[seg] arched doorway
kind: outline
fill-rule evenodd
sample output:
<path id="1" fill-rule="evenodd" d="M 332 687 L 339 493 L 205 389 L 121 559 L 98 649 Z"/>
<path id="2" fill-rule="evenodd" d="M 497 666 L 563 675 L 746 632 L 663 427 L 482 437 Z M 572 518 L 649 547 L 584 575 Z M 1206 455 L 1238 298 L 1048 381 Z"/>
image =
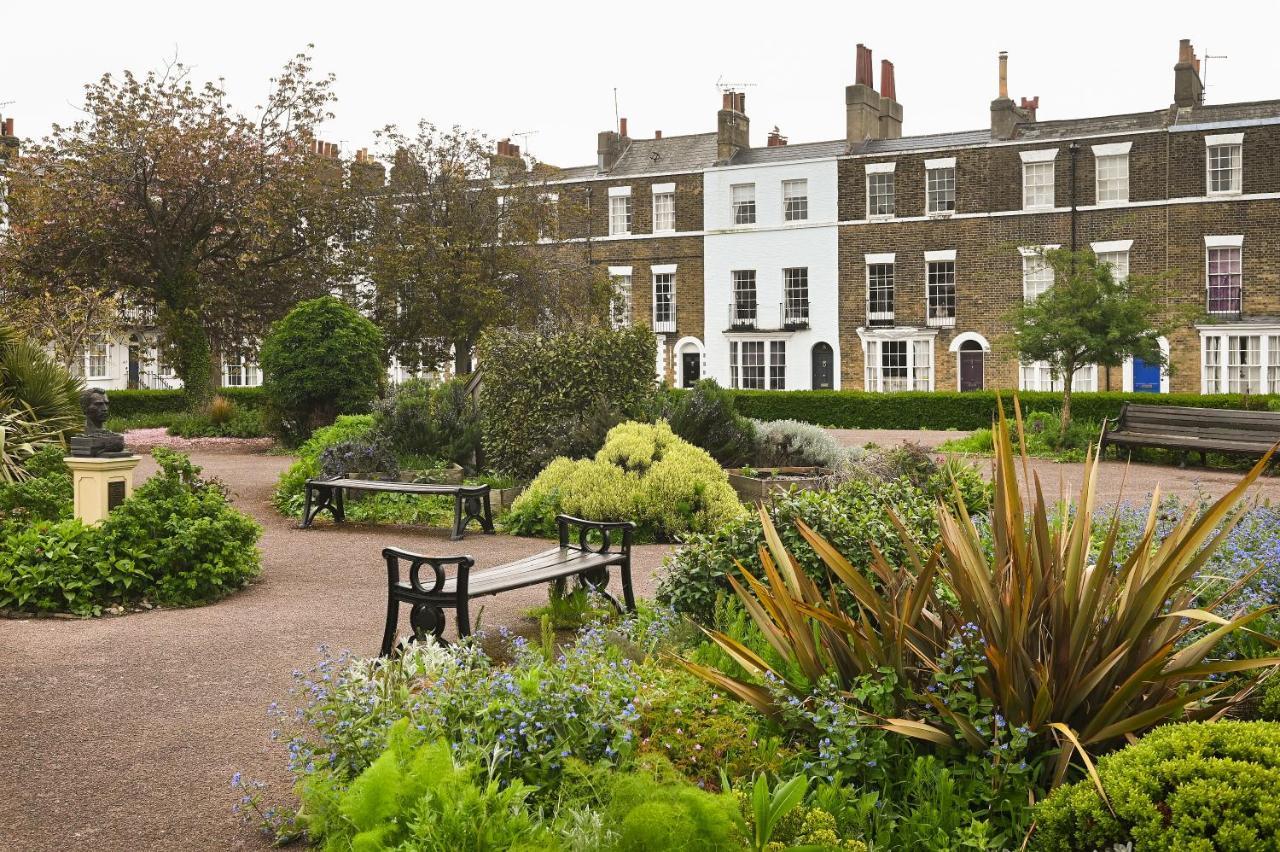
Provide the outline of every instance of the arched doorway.
<path id="1" fill-rule="evenodd" d="M 984 352 L 980 344 L 974 340 L 968 340 L 961 344 L 958 351 L 959 381 L 959 391 L 965 391 L 983 390 L 985 385 Z"/>
<path id="2" fill-rule="evenodd" d="M 676 346 L 675 355 L 676 362 L 674 366 L 677 373 L 676 377 L 679 388 L 692 388 L 702 377 L 702 367 L 703 355 L 701 343 L 695 338 L 688 337 L 680 340 Z"/>
<path id="3" fill-rule="evenodd" d="M 811 352 L 812 366 L 812 382 L 811 387 L 816 390 L 823 389 L 834 389 L 834 358 L 832 346 L 825 342 L 819 342 L 814 345 Z"/>

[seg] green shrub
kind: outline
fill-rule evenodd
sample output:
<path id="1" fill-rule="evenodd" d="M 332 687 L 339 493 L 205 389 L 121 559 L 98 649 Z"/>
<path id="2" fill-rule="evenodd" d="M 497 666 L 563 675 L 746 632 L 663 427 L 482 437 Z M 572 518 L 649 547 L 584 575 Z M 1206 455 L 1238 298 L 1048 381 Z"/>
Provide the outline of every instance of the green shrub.
<path id="1" fill-rule="evenodd" d="M 328 447 L 322 452 L 320 460 L 321 474 L 326 477 L 350 477 L 366 479 L 379 477 L 396 478 L 399 473 L 399 465 L 388 438 L 382 434 L 374 432 L 361 437 L 336 443 Z"/>
<path id="2" fill-rule="evenodd" d="M 261 531 L 251 519 L 231 508 L 220 485 L 200 480 L 197 469 L 182 455 L 159 447 L 152 453 L 162 468 L 95 528 L 70 518 L 70 480 L 63 471 L 51 471 L 32 482 L 45 483 L 36 507 L 22 515 L 10 510 L 7 521 L 0 522 L 0 607 L 30 612 L 69 612 L 82 615 L 97 614 L 104 606 L 148 600 L 161 605 L 183 606 L 211 602 L 244 585 L 261 570 L 256 543 Z M 30 495 L 37 486 L 24 485 Z"/>
<path id="3" fill-rule="evenodd" d="M 382 333 L 371 321 L 338 299 L 327 296 L 300 303 L 273 326 L 263 342 L 260 354 L 265 392 L 279 420 L 281 436 L 289 443 L 297 443 L 317 428 L 332 423 L 338 415 L 365 412 L 380 394 L 387 378 Z"/>
<path id="4" fill-rule="evenodd" d="M 1274 673 L 1261 684 L 1261 693 L 1257 707 L 1257 717 L 1262 720 L 1272 722 L 1280 722 L 1280 674 Z"/>
<path id="5" fill-rule="evenodd" d="M 52 445 L 42 449 L 27 459 L 24 465 L 28 478 L 12 483 L 0 482 L 0 531 L 6 523 L 27 524 L 39 521 L 56 521 L 70 517 L 73 503 L 72 479 L 64 461 L 65 452 L 60 445 Z"/>
<path id="6" fill-rule="evenodd" d="M 507 527 L 518 534 L 547 535 L 555 532 L 555 514 L 562 513 L 603 521 L 632 520 L 638 524 L 641 536 L 672 540 L 693 531 L 710 531 L 743 513 L 725 473 L 706 452 L 677 438 L 665 422 L 655 425 L 627 422 L 613 428 L 593 460 L 554 459 L 516 501 L 506 519 Z"/>
<path id="7" fill-rule="evenodd" d="M 672 430 L 679 436 L 690 443 L 705 450 L 720 464 L 727 467 L 736 467 L 750 462 L 754 453 L 756 436 L 753 424 L 736 411 L 733 393 L 720 387 L 713 379 L 705 379 L 698 382 L 691 391 L 681 394 L 673 405 L 669 419 Z"/>
<path id="8" fill-rule="evenodd" d="M 112 419 L 129 421 L 146 416 L 167 415 L 186 413 L 190 410 L 184 392 L 180 389 L 131 389 L 127 390 L 111 390 L 109 394 Z M 223 387 L 218 390 L 219 395 L 234 403 L 241 409 L 263 409 L 267 404 L 264 389 L 260 387 Z"/>
<path id="9" fill-rule="evenodd" d="M 880 393 L 847 390 L 833 391 L 756 391 L 730 390 L 736 410 L 744 416 L 759 420 L 795 420 L 829 427 L 859 429 L 952 429 L 969 430 L 989 427 L 995 418 L 997 391 L 958 392 L 948 391 Z M 1123 402 L 1215 408 L 1247 408 L 1251 410 L 1267 410 L 1274 397 L 1231 394 L 1210 395 L 1097 392 L 1072 394 L 1072 417 L 1087 421 L 1098 422 L 1118 415 Z M 1017 392 L 1024 414 L 1037 411 L 1060 411 L 1061 392 Z M 1013 415 L 1013 391 L 998 391 L 1009 417 Z"/>
<path id="10" fill-rule="evenodd" d="M 263 413 L 259 410 L 242 408 L 232 402 L 230 408 L 221 413 L 217 419 L 206 413 L 184 413 L 171 416 L 167 431 L 170 435 L 188 438 L 217 437 L 246 438 L 264 437 L 268 434 L 263 423 Z"/>
<path id="11" fill-rule="evenodd" d="M 547 335 L 504 330 L 487 333 L 478 349 L 483 372 L 480 401 L 483 448 L 489 467 L 522 478 L 531 478 L 557 456 L 582 457 L 595 453 L 606 431 L 620 420 L 646 415 L 653 405 L 655 352 L 653 334 L 640 326 L 619 330 L 598 327 Z"/>
<path id="12" fill-rule="evenodd" d="M 628 852 L 663 852 L 677 848 L 694 852 L 740 849 L 742 845 L 737 801 L 731 795 L 709 793 L 690 784 L 660 761 L 651 768 L 643 768 L 633 772 L 610 774 L 609 786 L 603 797 L 608 800 L 607 819 L 619 834 L 618 849 Z"/>
<path id="13" fill-rule="evenodd" d="M 374 431 L 375 419 L 373 415 L 345 415 L 337 418 L 333 424 L 316 430 L 297 450 L 297 460 L 282 474 L 273 494 L 273 505 L 283 514 L 293 516 L 301 512 L 304 496 L 304 488 L 306 480 L 319 477 L 321 473 L 321 456 L 327 448 L 341 442 L 362 439 Z"/>
<path id="14" fill-rule="evenodd" d="M 840 468 L 852 455 L 827 430 L 814 425 L 793 420 L 754 421 L 756 445 L 752 467 L 798 467 L 813 466 L 831 469 Z"/>
<path id="15" fill-rule="evenodd" d="M 1089 779 L 1059 788 L 1036 807 L 1037 828 L 1032 848 L 1043 850 L 1099 849 L 1132 841 L 1134 850 L 1242 850 L 1277 849 L 1280 829 L 1280 724 L 1265 722 L 1222 722 L 1167 725 L 1154 730 L 1135 743 L 1098 761 L 1097 769 L 1110 803 L 1108 808 Z"/>
<path id="16" fill-rule="evenodd" d="M 306 776 L 301 785 L 304 819 L 311 840 L 329 850 L 411 849 L 438 852 L 461 850 L 496 852 L 512 849 L 555 849 L 559 846 L 526 808 L 531 789 L 517 779 L 506 786 L 486 777 L 482 767 L 456 763 L 447 740 L 428 741 L 403 718 L 388 731 L 387 749 L 348 786 L 336 784 L 333 776 L 324 774 Z"/>
<path id="17" fill-rule="evenodd" d="M 473 467 L 480 434 L 480 424 L 473 400 L 467 392 L 467 379 L 455 379 L 434 387 L 422 379 L 414 379 L 399 386 L 378 405 L 378 429 L 388 437 L 396 453 L 402 456 L 419 456 L 439 459 L 469 467 Z"/>
<path id="18" fill-rule="evenodd" d="M 871 562 L 871 544 L 882 550 L 893 564 L 900 564 L 907 556 L 886 511 L 891 506 L 922 547 L 932 547 L 939 538 L 934 503 L 925 492 L 904 479 L 885 482 L 875 479 L 854 480 L 827 491 L 799 491 L 775 493 L 765 505 L 785 545 L 807 575 L 826 591 L 832 583 L 824 564 L 796 529 L 793 521 L 799 518 L 831 543 L 856 567 L 866 570 Z M 765 541 L 759 516 L 750 512 L 710 532 L 689 536 L 682 547 L 667 558 L 661 570 L 657 593 L 658 601 L 706 626 L 714 623 L 717 597 L 732 593 L 727 578 L 737 574 L 736 562 L 748 566 L 758 565 L 758 549 Z"/>

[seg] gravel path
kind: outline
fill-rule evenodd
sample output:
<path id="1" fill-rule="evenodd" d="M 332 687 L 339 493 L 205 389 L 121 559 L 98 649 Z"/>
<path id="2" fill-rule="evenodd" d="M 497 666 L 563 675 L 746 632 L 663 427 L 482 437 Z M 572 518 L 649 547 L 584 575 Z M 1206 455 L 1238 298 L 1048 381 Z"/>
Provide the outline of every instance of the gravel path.
<path id="1" fill-rule="evenodd" d="M 389 544 L 438 555 L 465 551 L 484 566 L 534 553 L 548 545 L 540 540 L 473 534 L 454 544 L 443 530 L 321 527 L 303 532 L 275 514 L 267 502 L 272 484 L 290 460 L 272 455 L 193 454 L 193 460 L 234 488 L 236 504 L 264 524 L 262 577 L 252 586 L 212 606 L 84 620 L 0 620 L 0 754 L 9 771 L 0 774 L 0 850 L 81 850 L 265 849 L 265 845 L 230 812 L 235 799 L 228 782 L 234 772 L 269 782 L 279 796 L 288 790 L 285 746 L 269 741 L 268 704 L 287 697 L 293 669 L 310 667 L 319 657 L 319 644 L 368 656 L 377 653 L 385 610 L 385 572 L 378 553 Z M 488 629 L 503 624 L 520 629 L 522 612 L 545 601 L 545 590 L 538 587 L 489 598 L 481 618 Z M 650 596 L 653 573 L 669 548 L 653 545 L 637 548 L 636 593 Z M 139 472 L 148 475 L 155 467 L 147 458 Z"/>

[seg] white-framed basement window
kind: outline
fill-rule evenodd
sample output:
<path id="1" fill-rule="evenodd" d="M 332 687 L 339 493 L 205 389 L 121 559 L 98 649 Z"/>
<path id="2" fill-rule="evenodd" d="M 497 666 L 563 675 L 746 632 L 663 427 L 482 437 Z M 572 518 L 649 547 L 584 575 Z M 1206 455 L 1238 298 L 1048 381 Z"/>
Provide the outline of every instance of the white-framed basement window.
<path id="1" fill-rule="evenodd" d="M 1242 154 L 1243 132 L 1230 134 L 1211 135 L 1205 137 L 1206 149 L 1206 191 L 1208 196 L 1241 194 L 1242 190 Z"/>
<path id="2" fill-rule="evenodd" d="M 622 186 L 620 187 L 610 187 L 608 191 L 609 201 L 609 232 L 610 236 L 619 235 L 627 235 L 631 234 L 632 218 L 631 186 Z"/>
<path id="3" fill-rule="evenodd" d="M 864 389 L 872 392 L 933 391 L 933 352 L 934 336 L 912 337 L 891 337 L 869 336 L 864 339 L 865 359 Z"/>
<path id="4" fill-rule="evenodd" d="M 1063 391 L 1063 384 L 1060 378 L 1053 375 L 1052 369 L 1047 362 L 1039 361 L 1019 364 L 1020 390 L 1029 391 Z M 1077 392 L 1091 392 L 1097 390 L 1097 366 L 1087 365 L 1077 370 L 1072 380 L 1072 391 Z"/>
<path id="5" fill-rule="evenodd" d="M 675 183 L 665 183 L 661 184 L 653 184 L 651 188 L 652 202 L 653 232 L 658 233 L 674 232 L 676 228 L 675 215 Z"/>
<path id="6" fill-rule="evenodd" d="M 1280 326 L 1240 326 L 1200 326 L 1201 345 L 1202 393 L 1265 394 L 1280 394 Z"/>
<path id="7" fill-rule="evenodd" d="M 1096 200 L 1097 205 L 1121 204 L 1129 202 L 1129 156 L 1132 142 L 1122 142 L 1096 145 L 1092 146 L 1095 157 L 1095 180 Z"/>
<path id="8" fill-rule="evenodd" d="M 223 385 L 227 387 L 255 387 L 261 384 L 261 377 L 257 363 L 243 355 L 229 355 L 224 359 L 223 370 Z"/>
<path id="9" fill-rule="evenodd" d="M 730 386 L 737 389 L 774 390 L 785 390 L 786 354 L 786 341 L 781 339 L 731 339 L 729 343 L 730 353 Z"/>
<path id="10" fill-rule="evenodd" d="M 1055 201 L 1054 192 L 1055 176 L 1054 161 L 1058 152 L 1058 148 L 1019 152 L 1023 168 L 1023 210 L 1053 209 Z"/>

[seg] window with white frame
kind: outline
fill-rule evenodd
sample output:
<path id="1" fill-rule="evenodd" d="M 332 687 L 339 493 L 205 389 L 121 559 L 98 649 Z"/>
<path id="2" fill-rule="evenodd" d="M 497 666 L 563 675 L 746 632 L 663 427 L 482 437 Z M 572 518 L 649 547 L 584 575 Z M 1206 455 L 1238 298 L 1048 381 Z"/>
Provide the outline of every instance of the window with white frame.
<path id="1" fill-rule="evenodd" d="M 807 179 L 782 180 L 783 221 L 803 221 L 808 219 L 808 202 Z"/>
<path id="2" fill-rule="evenodd" d="M 84 378 L 92 380 L 99 379 L 107 379 L 109 375 L 109 346 L 105 340 L 96 340 L 91 342 L 85 347 L 83 369 Z"/>
<path id="3" fill-rule="evenodd" d="M 947 252 L 931 258 L 932 253 L 926 253 L 926 280 L 927 322 L 928 326 L 950 327 L 955 325 L 956 307 L 955 267 L 954 252 Z"/>
<path id="4" fill-rule="evenodd" d="M 867 164 L 866 169 L 867 193 L 867 217 L 872 218 L 882 217 L 886 218 L 894 216 L 896 207 L 894 169 L 895 163 L 885 163 Z"/>
<path id="5" fill-rule="evenodd" d="M 558 193 L 546 193 L 539 196 L 542 203 L 541 216 L 539 223 L 539 238 L 544 239 L 552 239 L 558 234 L 559 214 Z"/>
<path id="6" fill-rule="evenodd" d="M 675 328 L 675 268 L 660 267 L 652 269 L 653 309 L 653 331 L 658 332 L 673 332 Z"/>
<path id="7" fill-rule="evenodd" d="M 869 325 L 892 325 L 894 321 L 894 294 L 895 264 L 893 255 L 867 255 L 867 319 Z"/>
<path id="8" fill-rule="evenodd" d="M 895 339 L 871 338 L 865 341 L 866 351 L 865 390 L 874 392 L 915 391 L 932 390 L 933 338 Z"/>
<path id="9" fill-rule="evenodd" d="M 1095 145 L 1093 149 L 1095 155 L 1096 191 L 1096 203 L 1100 205 L 1126 203 L 1129 199 L 1129 153 L 1132 142 Z"/>
<path id="10" fill-rule="evenodd" d="M 755 184 L 737 184 L 731 186 L 731 200 L 734 225 L 745 225 L 756 224 Z"/>
<path id="11" fill-rule="evenodd" d="M 1209 314 L 1224 315 L 1236 315 L 1242 311 L 1242 237 L 1206 237 L 1206 268 L 1207 310 Z"/>
<path id="12" fill-rule="evenodd" d="M 1202 329 L 1202 392 L 1208 393 L 1259 394 L 1280 392 L 1280 328 L 1243 329 Z"/>
<path id="13" fill-rule="evenodd" d="M 1113 279 L 1119 282 L 1124 282 L 1129 277 L 1130 263 L 1130 251 L 1133 240 L 1120 240 L 1119 241 L 1097 242 L 1092 243 L 1091 247 L 1095 254 L 1099 264 L 1107 264 L 1110 268 Z"/>
<path id="14" fill-rule="evenodd" d="M 1217 135 L 1206 136 L 1206 166 L 1207 194 L 1212 195 L 1242 193 L 1242 151 L 1243 133 Z"/>
<path id="15" fill-rule="evenodd" d="M 260 384 L 257 365 L 251 360 L 242 355 L 228 355 L 224 362 L 223 385 L 229 387 L 253 387 Z"/>
<path id="16" fill-rule="evenodd" d="M 1048 290 L 1054 284 L 1054 274 L 1052 266 L 1045 261 L 1044 252 L 1060 247 L 1056 245 L 1052 245 L 1039 248 L 1022 248 L 1024 302 L 1030 302 Z"/>
<path id="17" fill-rule="evenodd" d="M 788 326 L 809 323 L 808 271 L 807 267 L 783 268 L 784 309 L 783 326 Z"/>
<path id="18" fill-rule="evenodd" d="M 1055 200 L 1054 193 L 1055 172 L 1054 165 L 1057 149 L 1027 151 L 1019 152 L 1023 165 L 1023 209 L 1028 210 L 1053 208 Z"/>
<path id="19" fill-rule="evenodd" d="M 631 233 L 632 219 L 632 210 L 631 187 L 610 187 L 609 192 L 609 235 L 627 235 Z"/>
<path id="20" fill-rule="evenodd" d="M 666 184 L 656 184 L 652 185 L 653 223 L 653 233 L 676 231 L 675 216 L 675 183 Z"/>
<path id="21" fill-rule="evenodd" d="M 937 214 L 954 212 L 956 205 L 956 182 L 955 157 L 925 161 L 926 175 L 926 213 Z"/>
<path id="22" fill-rule="evenodd" d="M 755 327 L 757 320 L 757 286 L 755 270 L 735 270 L 731 272 L 733 300 L 730 319 L 731 326 L 740 326 Z"/>
<path id="23" fill-rule="evenodd" d="M 1020 389 L 1026 391 L 1060 391 L 1064 388 L 1061 380 L 1054 373 L 1048 362 L 1039 361 L 1020 364 Z M 1096 390 L 1096 367 L 1089 365 L 1078 369 L 1073 377 L 1072 390 L 1078 392 L 1091 392 Z"/>
<path id="24" fill-rule="evenodd" d="M 615 330 L 631 325 L 633 297 L 632 292 L 632 267 L 610 267 L 609 272 L 612 288 L 610 307 L 610 319 L 611 325 Z"/>
<path id="25" fill-rule="evenodd" d="M 786 353 L 784 340 L 736 340 L 730 340 L 730 386 L 738 389 L 785 390 Z"/>

